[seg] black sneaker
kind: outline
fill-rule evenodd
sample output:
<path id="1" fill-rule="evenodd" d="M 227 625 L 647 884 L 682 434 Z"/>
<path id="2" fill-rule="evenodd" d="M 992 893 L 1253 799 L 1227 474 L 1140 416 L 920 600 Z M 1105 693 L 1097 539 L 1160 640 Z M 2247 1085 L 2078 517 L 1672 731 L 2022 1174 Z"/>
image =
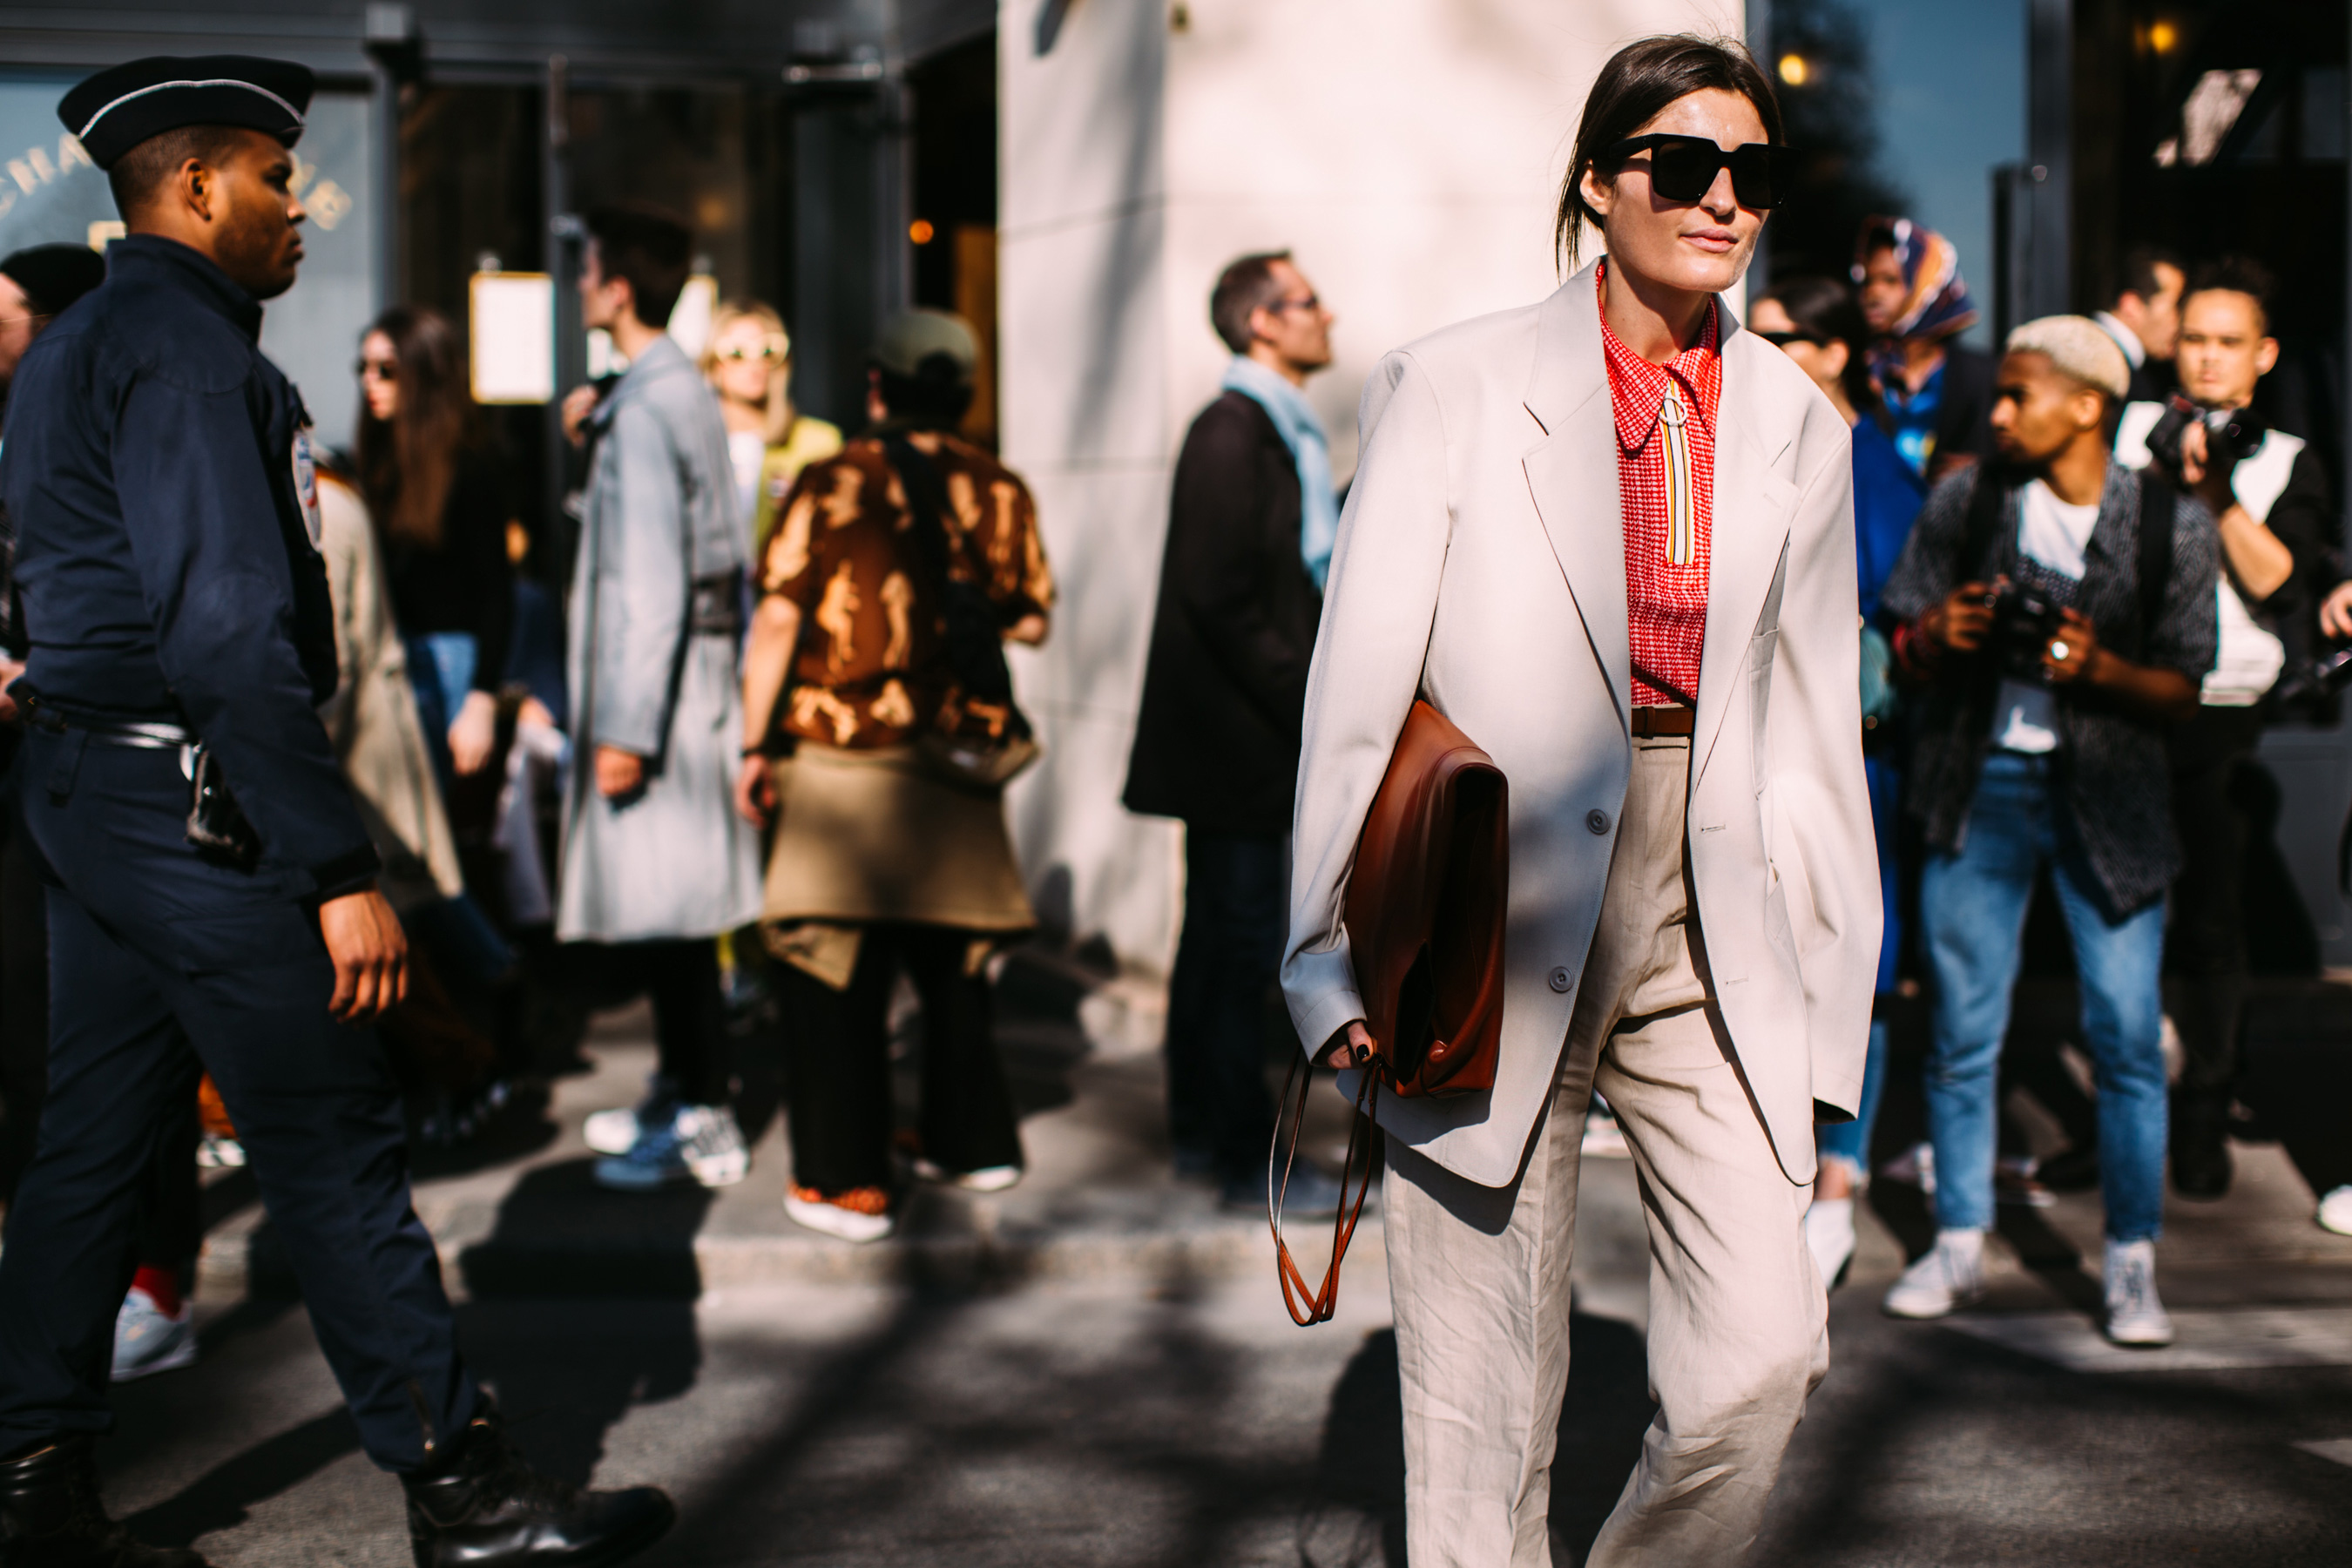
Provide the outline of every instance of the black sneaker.
<path id="1" fill-rule="evenodd" d="M 431 1471 L 403 1477 L 415 1568 L 603 1568 L 634 1555 L 656 1541 L 676 1520 L 675 1506 L 665 1492 L 650 1487 L 612 1491 L 584 1491 L 530 1470 L 509 1439 L 494 1410 L 474 1422 L 457 1451 Z"/>
<path id="2" fill-rule="evenodd" d="M 62 1438 L 40 1448 L 0 1461 L 0 1562 L 11 1568 L 205 1568 L 205 1559 L 192 1551 L 149 1547 L 131 1539 L 124 1528 L 108 1518 L 100 1502 L 91 1439 L 79 1436 Z"/>
<path id="3" fill-rule="evenodd" d="M 2034 1170 L 2034 1178 L 2054 1192 L 2074 1192 L 2089 1190 L 2098 1185 L 2100 1177 L 2098 1151 L 2095 1145 L 2085 1147 L 2068 1147 L 2039 1162 Z"/>
<path id="4" fill-rule="evenodd" d="M 2228 1097 L 2177 1091 L 2171 1109 L 2170 1133 L 2171 1176 L 2175 1190 L 2181 1197 L 2200 1201 L 2216 1201 L 2228 1194 L 2233 1176 L 2233 1163 L 2228 1147 L 2230 1108 Z"/>

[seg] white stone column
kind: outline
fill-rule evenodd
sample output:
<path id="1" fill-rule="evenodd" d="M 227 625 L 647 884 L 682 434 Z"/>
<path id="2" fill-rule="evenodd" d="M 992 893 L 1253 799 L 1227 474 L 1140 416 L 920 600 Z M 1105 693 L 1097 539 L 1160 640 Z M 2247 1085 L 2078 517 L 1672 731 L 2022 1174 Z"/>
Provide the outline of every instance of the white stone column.
<path id="1" fill-rule="evenodd" d="M 1130 964 L 1161 972 L 1172 959 L 1181 890 L 1180 827 L 1129 815 L 1119 804 L 1152 616 L 1172 465 L 1192 417 L 1213 395 L 1227 354 L 1207 322 L 1207 294 L 1224 263 L 1247 251 L 1287 247 L 1336 314 L 1336 363 L 1310 384 L 1343 483 L 1354 466 L 1356 400 L 1365 375 L 1382 353 L 1453 321 L 1538 300 L 1557 285 L 1550 233 L 1559 182 L 1589 83 L 1614 49 L 1644 34 L 1681 30 L 1738 37 L 1745 28 L 1738 4 L 1609 0 L 1070 0 L 1043 54 L 1039 12 L 1056 0 L 1006 0 L 1000 19 L 1000 310 L 1003 454 L 1034 486 L 1061 598 L 1048 647 L 1015 653 L 1015 681 L 1046 743 L 1045 758 L 1011 793 L 1015 836 L 1041 912 L 1081 939 L 1100 935 Z"/>

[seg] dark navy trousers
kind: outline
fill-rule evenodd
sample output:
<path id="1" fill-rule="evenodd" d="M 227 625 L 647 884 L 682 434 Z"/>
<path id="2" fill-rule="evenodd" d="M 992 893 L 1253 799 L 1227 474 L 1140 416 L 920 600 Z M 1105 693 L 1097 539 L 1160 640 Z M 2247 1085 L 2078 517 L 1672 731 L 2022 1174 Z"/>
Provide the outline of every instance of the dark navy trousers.
<path id="1" fill-rule="evenodd" d="M 480 1394 L 460 1360 L 434 1243 L 411 1207 L 402 1106 L 373 1030 L 335 1023 L 327 1010 L 334 975 L 315 921 L 268 868 L 247 873 L 202 859 L 184 840 L 189 792 L 176 752 L 124 749 L 35 731 L 23 759 L 25 822 L 56 879 L 47 890 L 51 990 L 49 1085 L 35 1154 L 9 1213 L 0 1264 L 0 1454 L 65 1434 L 109 1431 L 108 1383 L 113 1322 L 134 1270 L 152 1152 L 209 1069 L 246 1148 L 268 1215 L 287 1246 L 314 1329 L 373 1460 L 387 1470 L 412 1470 L 475 1415 Z"/>
<path id="2" fill-rule="evenodd" d="M 1209 833 L 1187 828 L 1184 921 L 1171 984 L 1166 1044 L 1171 1141 L 1179 1150 L 1212 1155 L 1219 1175 L 1230 1179 L 1264 1171 L 1276 1112 L 1265 1081 L 1267 1009 L 1279 972 L 1287 921 L 1287 841 L 1284 838 Z"/>

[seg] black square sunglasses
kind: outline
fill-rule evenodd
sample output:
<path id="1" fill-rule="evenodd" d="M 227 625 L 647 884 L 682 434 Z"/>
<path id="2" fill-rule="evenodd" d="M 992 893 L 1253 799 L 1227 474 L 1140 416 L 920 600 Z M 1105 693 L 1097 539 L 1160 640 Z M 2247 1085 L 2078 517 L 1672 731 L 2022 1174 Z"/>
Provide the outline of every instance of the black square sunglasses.
<path id="1" fill-rule="evenodd" d="M 1794 170 L 1794 151 L 1789 147 L 1753 142 L 1727 151 L 1708 138 L 1674 133 L 1654 133 L 1625 139 L 1603 150 L 1594 162 L 1616 166 L 1643 150 L 1651 152 L 1650 180 L 1654 190 L 1672 202 L 1695 203 L 1703 198 L 1723 168 L 1730 168 L 1735 198 L 1740 205 L 1758 211 L 1770 210 L 1784 198 Z"/>

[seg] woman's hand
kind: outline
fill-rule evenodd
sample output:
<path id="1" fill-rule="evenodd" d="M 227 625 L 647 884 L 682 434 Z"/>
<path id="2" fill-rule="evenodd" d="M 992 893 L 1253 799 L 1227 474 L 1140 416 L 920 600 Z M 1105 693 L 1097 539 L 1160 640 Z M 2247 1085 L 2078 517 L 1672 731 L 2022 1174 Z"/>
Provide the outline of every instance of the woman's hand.
<path id="1" fill-rule="evenodd" d="M 599 745 L 595 750 L 593 761 L 595 782 L 600 795 L 609 800 L 621 798 L 635 794 L 643 786 L 646 775 L 645 759 L 636 753 L 612 745 Z"/>
<path id="2" fill-rule="evenodd" d="M 1365 1066 L 1372 1059 L 1373 1042 L 1364 1021 L 1360 1019 L 1349 1023 L 1342 1032 L 1336 1034 L 1316 1058 L 1316 1065 L 1336 1068 Z"/>
<path id="3" fill-rule="evenodd" d="M 759 753 L 742 757 L 735 786 L 734 800 L 738 813 L 755 826 L 766 826 L 774 807 L 775 796 L 768 760 Z"/>
<path id="4" fill-rule="evenodd" d="M 456 773 L 462 776 L 472 776 L 488 764 L 495 745 L 499 700 L 489 693 L 477 689 L 469 692 L 447 731 L 447 742 Z"/>

